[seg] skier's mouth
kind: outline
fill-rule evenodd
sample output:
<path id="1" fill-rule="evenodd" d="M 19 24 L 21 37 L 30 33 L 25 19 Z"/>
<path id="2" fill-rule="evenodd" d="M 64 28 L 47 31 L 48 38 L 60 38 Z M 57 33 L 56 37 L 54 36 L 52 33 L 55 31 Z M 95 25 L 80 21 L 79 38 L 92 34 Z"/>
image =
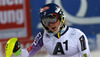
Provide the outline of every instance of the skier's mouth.
<path id="1" fill-rule="evenodd" d="M 52 27 L 52 31 L 53 30 L 57 27 Z"/>

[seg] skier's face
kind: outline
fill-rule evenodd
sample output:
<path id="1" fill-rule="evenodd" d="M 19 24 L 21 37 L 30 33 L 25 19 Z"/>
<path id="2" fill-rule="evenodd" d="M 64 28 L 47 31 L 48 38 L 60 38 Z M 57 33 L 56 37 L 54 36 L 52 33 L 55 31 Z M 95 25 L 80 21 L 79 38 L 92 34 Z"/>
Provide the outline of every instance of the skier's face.
<path id="1" fill-rule="evenodd" d="M 60 24 L 60 23 L 59 19 L 56 23 L 49 23 L 51 24 L 47 27 L 53 32 L 55 32 L 58 28 Z"/>

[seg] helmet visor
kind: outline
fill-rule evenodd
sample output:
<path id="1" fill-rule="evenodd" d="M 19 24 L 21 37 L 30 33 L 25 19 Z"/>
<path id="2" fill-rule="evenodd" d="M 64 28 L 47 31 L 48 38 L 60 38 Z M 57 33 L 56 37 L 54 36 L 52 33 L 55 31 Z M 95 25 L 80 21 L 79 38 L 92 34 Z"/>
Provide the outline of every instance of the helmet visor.
<path id="1" fill-rule="evenodd" d="M 57 14 L 53 13 L 54 14 L 50 14 L 42 18 L 42 22 L 45 26 L 49 26 L 51 22 L 52 23 L 56 23 L 58 21 L 58 17 Z"/>

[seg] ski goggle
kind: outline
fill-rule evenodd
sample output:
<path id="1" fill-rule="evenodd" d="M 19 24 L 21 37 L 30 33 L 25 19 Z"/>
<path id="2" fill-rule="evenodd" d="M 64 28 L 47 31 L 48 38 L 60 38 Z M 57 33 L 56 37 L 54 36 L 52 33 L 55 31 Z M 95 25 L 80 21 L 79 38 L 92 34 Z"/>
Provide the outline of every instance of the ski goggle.
<path id="1" fill-rule="evenodd" d="M 58 15 L 55 13 L 54 13 L 47 15 L 47 16 L 42 18 L 42 21 L 43 25 L 48 26 L 51 24 L 49 23 L 56 23 L 58 20 Z"/>

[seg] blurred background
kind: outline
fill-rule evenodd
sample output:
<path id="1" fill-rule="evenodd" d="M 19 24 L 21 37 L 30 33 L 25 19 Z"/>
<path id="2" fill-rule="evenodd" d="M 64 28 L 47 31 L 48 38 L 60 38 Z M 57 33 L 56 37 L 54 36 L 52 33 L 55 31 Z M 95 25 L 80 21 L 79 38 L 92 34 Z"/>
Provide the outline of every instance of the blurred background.
<path id="1" fill-rule="evenodd" d="M 67 21 L 67 25 L 71 27 L 77 28 L 83 31 L 86 35 L 88 39 L 89 45 L 91 52 L 91 57 L 98 57 L 96 56 L 100 57 L 100 43 L 99 45 L 100 41 L 100 0 L 40 0 L 42 1 L 38 0 L 0 0 L 0 57 L 5 57 L 5 45 L 8 39 L 12 38 L 13 37 L 18 37 L 18 38 L 21 43 L 21 47 L 23 48 L 27 48 L 34 40 L 34 38 L 39 31 L 43 30 L 41 23 L 40 24 L 39 11 L 40 7 L 41 7 L 46 4 L 51 3 L 55 3 L 59 5 L 63 10 L 65 15 L 65 17 Z M 44 46 L 34 57 L 48 57 L 48 55 Z M 17 57 L 13 55 L 12 55 L 11 57 Z"/>

